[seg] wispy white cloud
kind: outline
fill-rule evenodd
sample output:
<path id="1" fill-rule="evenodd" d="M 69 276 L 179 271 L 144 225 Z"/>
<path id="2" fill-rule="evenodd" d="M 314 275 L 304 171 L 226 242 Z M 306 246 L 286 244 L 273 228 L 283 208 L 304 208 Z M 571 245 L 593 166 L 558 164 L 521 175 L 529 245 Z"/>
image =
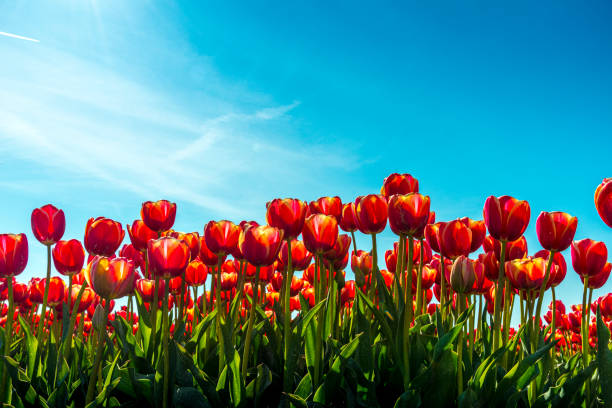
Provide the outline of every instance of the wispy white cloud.
<path id="1" fill-rule="evenodd" d="M 34 42 L 39 43 L 37 42 L 41 42 L 37 39 L 32 38 L 18 35 L 10 33 L 4 32 L 0 32 L 0 36 L 4 36 L 13 38 L 18 39 Z"/>

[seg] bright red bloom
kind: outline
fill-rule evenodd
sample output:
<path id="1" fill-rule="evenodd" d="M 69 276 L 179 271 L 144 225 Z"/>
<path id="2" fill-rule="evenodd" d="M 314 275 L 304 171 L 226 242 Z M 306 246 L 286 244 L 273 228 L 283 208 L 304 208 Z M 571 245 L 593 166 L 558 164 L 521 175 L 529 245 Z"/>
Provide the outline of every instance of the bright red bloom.
<path id="1" fill-rule="evenodd" d="M 89 219 L 86 225 L 84 240 L 84 244 L 85 248 L 90 254 L 108 257 L 112 256 L 116 252 L 124 238 L 125 232 L 119 222 L 103 217 L 98 217 Z"/>
<path id="2" fill-rule="evenodd" d="M 608 293 L 608 294 L 600 298 L 599 302 L 601 313 L 606 319 L 611 319 L 612 317 L 612 293 Z"/>
<path id="3" fill-rule="evenodd" d="M 305 221 L 303 231 L 302 233 L 305 246 L 311 252 L 315 254 L 321 254 L 332 249 L 336 243 L 338 238 L 338 227 L 337 220 L 332 216 L 321 214 L 315 214 L 308 217 Z"/>
<path id="4" fill-rule="evenodd" d="M 274 263 L 278 254 L 283 238 L 283 231 L 278 228 L 267 226 L 255 226 L 242 231 L 240 235 L 238 244 L 241 252 L 248 262 L 255 266 L 268 266 Z"/>
<path id="5" fill-rule="evenodd" d="M 211 221 L 204 227 L 204 236 L 207 247 L 212 252 L 216 254 L 230 254 L 238 244 L 238 240 L 241 233 L 241 228 L 230 221 L 224 220 L 219 221 Z"/>
<path id="6" fill-rule="evenodd" d="M 340 234 L 337 238 L 336 242 L 331 250 L 327 251 L 323 254 L 324 258 L 333 262 L 333 261 L 338 260 L 342 260 L 348 253 L 351 243 L 351 238 L 346 234 Z"/>
<path id="7" fill-rule="evenodd" d="M 388 200 L 388 212 L 389 224 L 393 232 L 398 235 L 406 235 L 421 238 L 420 233 L 422 233 L 429 220 L 430 204 L 430 198 L 417 193 L 411 193 L 403 195 L 392 195 Z"/>
<path id="8" fill-rule="evenodd" d="M 142 252 L 146 251 L 148 241 L 152 239 L 158 239 L 158 234 L 154 231 L 147 227 L 145 223 L 141 220 L 135 220 L 130 227 L 128 223 L 127 228 L 128 232 L 132 245 L 138 250 Z"/>
<path id="9" fill-rule="evenodd" d="M 607 281 L 609 277 L 612 270 L 612 263 L 607 262 L 604 266 L 599 273 L 595 274 L 596 275 L 589 276 L 588 285 L 589 289 L 598 289 L 602 287 Z M 584 283 L 584 277 L 581 275 L 580 277 L 582 282 Z"/>
<path id="10" fill-rule="evenodd" d="M 95 292 L 89 287 L 85 287 L 78 307 L 77 313 L 81 313 L 85 311 L 91 305 L 94 300 L 95 296 Z M 78 285 L 73 284 L 71 289 L 71 293 L 68 295 L 68 288 L 66 288 L 66 292 L 65 299 L 70 299 L 70 311 L 72 311 L 82 285 Z"/>
<path id="11" fill-rule="evenodd" d="M 505 261 L 523 258 L 527 256 L 528 252 L 527 242 L 524 236 L 522 236 L 515 241 L 507 242 L 506 246 Z M 501 256 L 501 242 L 489 235 L 485 239 L 483 243 L 483 248 L 485 252 L 493 252 L 497 260 L 499 260 Z"/>
<path id="12" fill-rule="evenodd" d="M 486 227 L 484 221 L 473 220 L 467 217 L 459 218 L 471 231 L 472 235 L 471 242 L 470 253 L 477 251 L 482 245 L 486 235 Z"/>
<path id="13" fill-rule="evenodd" d="M 505 263 L 505 274 L 514 288 L 521 290 L 526 290 L 539 289 L 541 286 L 545 276 L 546 268 L 546 259 L 529 257 L 524 259 L 513 260 Z"/>
<path id="14" fill-rule="evenodd" d="M 422 285 L 422 289 L 425 290 L 430 289 L 435 283 L 438 272 L 435 268 L 429 265 L 424 265 L 422 269 L 422 279 L 421 281 Z M 414 269 L 413 279 L 414 281 L 414 287 L 416 290 L 416 285 L 418 277 L 416 269 Z"/>
<path id="15" fill-rule="evenodd" d="M 479 254 L 478 258 L 479 262 L 483 265 L 485 277 L 493 281 L 497 281 L 499 276 L 499 262 L 493 251 L 489 251 L 482 254 Z"/>
<path id="16" fill-rule="evenodd" d="M 134 263 L 134 267 L 137 268 L 144 266 L 144 258 L 142 253 L 138 250 L 131 244 L 124 244 L 119 252 L 119 256 L 130 259 Z"/>
<path id="17" fill-rule="evenodd" d="M 235 273 L 222 273 L 221 276 L 221 290 L 226 291 L 230 290 L 236 287 L 237 283 L 237 279 L 238 275 L 234 272 Z"/>
<path id="18" fill-rule="evenodd" d="M 16 276 L 23 272 L 27 264 L 28 258 L 28 242 L 25 234 L 21 233 L 22 234 L 0 234 L 0 277 Z"/>
<path id="19" fill-rule="evenodd" d="M 343 205 L 341 217 L 339 221 L 339 226 L 343 231 L 348 232 L 352 232 L 357 230 L 357 225 L 355 219 L 356 218 L 355 213 L 355 204 L 352 202 Z"/>
<path id="20" fill-rule="evenodd" d="M 529 222 L 530 216 L 530 208 L 527 201 L 521 201 L 509 196 L 504 196 L 498 197 L 490 196 L 485 203 L 483 212 L 484 216 L 484 221 L 491 236 L 500 241 L 515 241 L 523 234 Z"/>
<path id="21" fill-rule="evenodd" d="M 176 214 L 176 203 L 172 203 L 166 200 L 160 200 L 155 202 L 147 201 L 142 204 L 141 211 L 141 217 L 148 228 L 159 233 L 170 229 L 174 225 Z"/>
<path id="22" fill-rule="evenodd" d="M 391 272 L 395 273 L 397 266 L 397 253 L 395 249 L 395 248 L 392 250 L 387 250 L 385 253 L 385 262 L 387 269 Z"/>
<path id="23" fill-rule="evenodd" d="M 440 228 L 439 233 L 439 243 L 441 255 L 453 259 L 461 255 L 468 256 L 470 252 L 472 239 L 472 233 L 470 228 L 464 223 L 458 219 L 443 224 Z"/>
<path id="24" fill-rule="evenodd" d="M 16 282 L 13 285 L 13 299 L 16 304 L 24 305 L 22 304 L 29 300 L 28 284 Z M 8 299 L 8 287 L 6 292 L 7 298 L 2 300 Z M 4 290 L 2 293 L 4 299 Z"/>
<path id="25" fill-rule="evenodd" d="M 192 260 L 199 256 L 200 250 L 200 236 L 198 232 L 184 233 L 175 231 L 171 231 L 165 235 L 167 235 L 184 241 L 188 244 L 190 248 L 191 258 Z"/>
<path id="26" fill-rule="evenodd" d="M 603 242 L 595 241 L 588 239 L 584 239 L 579 241 L 573 241 L 571 245 L 571 255 L 573 268 L 580 276 L 593 276 L 600 273 L 607 261 L 607 247 Z"/>
<path id="27" fill-rule="evenodd" d="M 101 297 L 105 299 L 116 299 L 127 295 L 133 292 L 137 275 L 132 261 L 126 258 L 116 258 L 110 259 L 106 257 L 96 256 L 85 270 L 85 277 L 90 287 Z"/>
<path id="28" fill-rule="evenodd" d="M 440 253 L 440 229 L 447 223 L 441 222 L 431 224 L 427 224 L 424 230 L 425 239 L 428 244 L 433 251 Z"/>
<path id="29" fill-rule="evenodd" d="M 558 252 L 563 251 L 569 247 L 574 237 L 576 231 L 578 219 L 566 213 L 562 212 L 541 212 L 536 221 L 536 228 L 538 239 L 543 248 L 552 251 Z"/>
<path id="30" fill-rule="evenodd" d="M 66 288 L 64 281 L 59 277 L 51 277 L 49 283 L 48 302 L 48 306 L 53 307 L 61 303 L 64 299 Z M 43 303 L 44 294 L 46 282 L 46 278 L 41 279 L 37 278 L 32 278 L 29 283 L 28 288 L 30 296 L 30 300 L 34 303 Z"/>
<path id="31" fill-rule="evenodd" d="M 393 173 L 386 177 L 383 183 L 381 190 L 381 194 L 387 198 L 391 197 L 393 195 L 397 194 L 401 194 L 418 193 L 419 189 L 418 180 L 409 174 L 403 174 Z"/>
<path id="32" fill-rule="evenodd" d="M 475 279 L 474 284 L 470 292 L 472 293 L 483 294 L 488 291 L 491 286 L 494 285 L 492 281 L 488 279 L 485 273 L 485 265 L 479 260 L 474 260 L 473 262 L 475 275 Z"/>
<path id="33" fill-rule="evenodd" d="M 382 232 L 386 226 L 388 211 L 387 202 L 384 196 L 373 194 L 358 197 L 355 201 L 355 221 L 358 228 L 363 234 L 373 234 Z"/>
<path id="34" fill-rule="evenodd" d="M 307 205 L 303 200 L 289 198 L 281 199 L 276 198 L 267 204 L 266 220 L 269 225 L 280 229 L 283 233 L 284 239 L 293 239 L 300 235 L 302 231 L 307 213 Z"/>
<path id="35" fill-rule="evenodd" d="M 52 245 L 61 239 L 65 230 L 65 216 L 63 210 L 57 208 L 51 204 L 47 204 L 40 208 L 34 209 L 31 215 L 31 224 L 34 235 L 39 241 L 45 245 Z"/>
<path id="36" fill-rule="evenodd" d="M 155 293 L 155 280 L 143 279 L 138 279 L 136 282 L 136 289 L 142 298 L 144 302 L 153 302 Z M 158 296 L 158 300 L 163 299 L 165 288 L 165 280 L 159 280 Z"/>
<path id="37" fill-rule="evenodd" d="M 179 296 L 179 294 L 182 284 L 182 280 L 181 276 L 176 276 L 169 279 L 169 293 L 175 296 Z"/>
<path id="38" fill-rule="evenodd" d="M 333 216 L 339 221 L 342 217 L 343 207 L 340 197 L 336 196 L 332 197 L 320 197 L 315 201 L 311 201 L 309 205 L 309 209 L 310 215 L 315 214 L 323 214 Z"/>
<path id="39" fill-rule="evenodd" d="M 440 257 L 436 255 L 431 261 L 428 266 L 436 271 L 435 281 L 438 285 L 441 284 L 441 279 L 443 276 L 447 283 L 450 276 L 450 274 L 452 267 L 453 262 L 447 258 L 444 259 L 444 271 L 440 270 L 442 269 L 440 263 Z"/>
<path id="40" fill-rule="evenodd" d="M 85 258 L 85 253 L 81 242 L 75 239 L 72 239 L 68 241 L 58 241 L 53 249 L 52 254 L 55 267 L 59 273 L 66 276 L 75 274 L 80 272 L 83 267 Z"/>
<path id="41" fill-rule="evenodd" d="M 154 275 L 166 278 L 178 276 L 184 272 L 190 260 L 190 249 L 187 243 L 181 240 L 171 237 L 162 237 L 158 239 L 149 241 L 147 253 L 150 269 Z"/>
<path id="42" fill-rule="evenodd" d="M 357 253 L 353 252 L 351 258 L 351 268 L 355 274 L 361 273 L 363 275 L 369 275 L 372 271 L 373 264 L 372 261 L 372 255 L 368 252 L 361 250 L 357 250 Z"/>
<path id="43" fill-rule="evenodd" d="M 189 263 L 186 269 L 185 274 L 185 279 L 186 283 L 193 287 L 197 287 L 205 284 L 207 278 L 208 272 L 208 268 L 198 257 Z"/>
<path id="44" fill-rule="evenodd" d="M 567 265 L 563 255 L 559 252 L 555 252 L 553 258 L 553 262 L 550 273 L 549 281 L 548 285 L 554 287 L 558 285 L 562 282 L 566 275 L 567 269 Z M 534 254 L 534 257 L 539 257 L 544 259 L 548 261 L 550 254 L 549 250 L 540 250 Z"/>
<path id="45" fill-rule="evenodd" d="M 605 178 L 600 185 L 596 189 L 594 198 L 596 207 L 599 214 L 603 221 L 610 227 L 612 227 L 612 178 Z"/>
<path id="46" fill-rule="evenodd" d="M 292 267 L 294 271 L 300 271 L 306 269 L 311 263 L 313 255 L 306 248 L 303 242 L 295 239 L 291 241 L 291 247 Z M 279 267 L 281 270 L 285 270 L 288 264 L 288 246 L 286 241 L 283 241 L 278 257 Z"/>
<path id="47" fill-rule="evenodd" d="M 204 236 L 201 236 L 199 240 L 200 242 L 200 251 L 199 256 L 201 260 L 205 265 L 209 266 L 216 267 L 218 263 L 219 257 L 221 257 L 222 261 L 225 260 L 225 255 L 221 256 L 214 253 L 208 248 L 205 241 Z"/>

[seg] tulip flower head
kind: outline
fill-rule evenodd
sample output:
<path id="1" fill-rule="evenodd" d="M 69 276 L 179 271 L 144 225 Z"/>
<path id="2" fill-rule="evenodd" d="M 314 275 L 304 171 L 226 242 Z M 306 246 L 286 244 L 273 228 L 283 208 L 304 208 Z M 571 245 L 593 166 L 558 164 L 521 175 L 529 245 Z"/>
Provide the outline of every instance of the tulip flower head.
<path id="1" fill-rule="evenodd" d="M 597 188 L 594 196 L 596 208 L 599 214 L 602 219 L 608 226 L 612 228 L 612 178 L 605 178 L 602 182 Z"/>
<path id="2" fill-rule="evenodd" d="M 410 193 L 403 195 L 392 195 L 388 200 L 388 212 L 389 224 L 393 232 L 398 235 L 405 235 L 420 238 L 429 220 L 430 206 L 430 198 L 417 193 Z"/>
<path id="3" fill-rule="evenodd" d="M 386 198 L 381 195 L 372 194 L 359 197 L 355 200 L 355 220 L 359 231 L 365 234 L 376 234 L 383 231 L 387 222 L 388 210 Z"/>
<path id="4" fill-rule="evenodd" d="M 304 225 L 303 234 L 304 244 L 309 251 L 314 254 L 323 254 L 324 252 L 332 250 L 336 244 L 338 237 L 338 225 L 335 217 L 322 214 L 313 214 L 306 219 Z"/>
<path id="5" fill-rule="evenodd" d="M 57 208 L 50 203 L 39 208 L 34 209 L 31 216 L 31 220 L 32 230 L 35 236 L 42 244 L 50 246 L 54 244 L 62 238 L 65 230 L 65 216 L 63 210 Z"/>
<path id="6" fill-rule="evenodd" d="M 133 292 L 135 286 L 136 274 L 133 262 L 126 258 L 110 258 L 97 255 L 86 269 L 85 277 L 90 287 L 102 298 L 109 300 L 123 297 Z"/>
<path id="7" fill-rule="evenodd" d="M 283 233 L 283 238 L 287 240 L 297 238 L 302 231 L 307 213 L 308 206 L 304 201 L 297 199 L 290 198 L 282 199 L 277 198 L 267 203 L 266 220 L 269 225 L 280 229 Z"/>
<path id="8" fill-rule="evenodd" d="M 146 226 L 150 229 L 158 233 L 169 230 L 173 226 L 176 215 L 176 203 L 173 203 L 167 200 L 160 200 L 155 202 L 147 201 L 142 204 L 141 211 L 141 217 Z"/>
<path id="9" fill-rule="evenodd" d="M 219 221 L 211 221 L 205 226 L 204 233 L 205 242 L 210 251 L 218 255 L 223 255 L 231 253 L 238 244 L 238 240 L 241 232 L 241 228 L 230 221 L 224 220 Z"/>
<path id="10" fill-rule="evenodd" d="M 128 233 L 132 244 L 138 251 L 145 252 L 147 248 L 147 244 L 149 240 L 158 238 L 158 234 L 154 231 L 147 227 L 145 223 L 141 220 L 135 220 L 130 227 L 129 223 L 127 226 Z"/>
<path id="11" fill-rule="evenodd" d="M 473 261 L 462 255 L 461 255 L 455 259 L 452 267 L 450 277 L 450 284 L 454 291 L 458 293 L 468 293 L 472 288 L 476 279 Z"/>
<path id="12" fill-rule="evenodd" d="M 339 226 L 343 231 L 348 232 L 354 232 L 357 228 L 355 217 L 356 217 L 355 212 L 355 205 L 352 201 L 343 205 L 341 217 L 339 221 Z"/>
<path id="13" fill-rule="evenodd" d="M 500 241 L 515 241 L 523 234 L 529 222 L 530 216 L 530 208 L 527 201 L 521 201 L 509 196 L 504 196 L 498 197 L 490 196 L 485 203 L 483 213 L 486 226 L 491 236 Z"/>
<path id="14" fill-rule="evenodd" d="M 585 239 L 578 241 L 573 241 L 571 244 L 571 251 L 572 265 L 575 271 L 581 276 L 594 276 L 600 273 L 607 261 L 607 246 L 602 242 L 596 241 L 589 239 Z"/>
<path id="15" fill-rule="evenodd" d="M 301 271 L 306 269 L 311 263 L 313 255 L 306 248 L 303 242 L 295 239 L 291 241 L 291 249 L 292 267 L 294 271 Z M 288 246 L 286 241 L 283 241 L 278 257 L 279 265 L 280 269 L 285 270 L 288 264 Z"/>
<path id="16" fill-rule="evenodd" d="M 67 241 L 58 241 L 52 251 L 53 260 L 55 267 L 60 274 L 68 276 L 79 273 L 83 268 L 85 257 L 85 253 L 81 242 L 75 239 Z"/>
<path id="17" fill-rule="evenodd" d="M 439 247 L 441 254 L 448 258 L 454 259 L 462 255 L 464 256 L 468 256 L 471 249 L 472 237 L 472 231 L 466 224 L 459 219 L 442 224 L 440 228 L 439 233 Z"/>
<path id="18" fill-rule="evenodd" d="M 90 254 L 108 257 L 112 256 L 116 252 L 124 238 L 125 232 L 119 222 L 103 217 L 89 219 L 86 225 L 84 241 L 85 248 Z"/>
<path id="19" fill-rule="evenodd" d="M 403 174 L 393 173 L 388 176 L 384 179 L 382 188 L 381 189 L 381 193 L 384 197 L 389 198 L 393 195 L 398 194 L 402 195 L 412 193 L 418 193 L 419 187 L 418 180 L 409 174 Z"/>
<path id="20" fill-rule="evenodd" d="M 190 262 L 187 267 L 185 273 L 185 282 L 193 287 L 197 287 L 205 284 L 207 278 L 208 272 L 208 268 L 198 257 Z"/>
<path id="21" fill-rule="evenodd" d="M 514 288 L 520 290 L 530 290 L 539 289 L 541 286 L 545 276 L 547 260 L 541 258 L 526 257 L 528 258 L 513 260 L 505 263 L 505 274 Z"/>
<path id="22" fill-rule="evenodd" d="M 149 241 L 147 253 L 150 268 L 153 274 L 165 278 L 169 278 L 181 275 L 185 270 L 190 260 L 190 249 L 187 243 L 181 240 L 171 237 L 162 237 L 158 239 Z"/>
<path id="23" fill-rule="evenodd" d="M 333 197 L 321 197 L 315 201 L 310 202 L 309 206 L 309 210 L 310 214 L 323 214 L 333 216 L 339 221 L 342 217 L 343 207 L 340 197 L 335 196 Z"/>
<path id="24" fill-rule="evenodd" d="M 538 239 L 544 249 L 557 252 L 563 251 L 569 247 L 574 237 L 576 231 L 578 219 L 566 213 L 562 212 L 541 212 L 536 221 L 536 228 Z"/>
<path id="25" fill-rule="evenodd" d="M 0 277 L 10 277 L 18 275 L 23 272 L 27 264 L 28 258 L 28 242 L 25 234 L 21 233 L 22 234 L 0 234 Z"/>
<path id="26" fill-rule="evenodd" d="M 254 226 L 242 231 L 240 235 L 238 244 L 241 252 L 247 261 L 254 266 L 268 266 L 273 264 L 277 257 L 283 238 L 283 231 L 275 227 L 265 225 L 263 226 Z"/>

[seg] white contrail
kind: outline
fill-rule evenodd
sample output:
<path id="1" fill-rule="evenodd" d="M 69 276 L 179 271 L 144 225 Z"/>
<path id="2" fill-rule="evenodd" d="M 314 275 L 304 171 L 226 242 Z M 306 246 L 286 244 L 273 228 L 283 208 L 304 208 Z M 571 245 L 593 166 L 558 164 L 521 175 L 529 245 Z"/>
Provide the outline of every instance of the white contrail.
<path id="1" fill-rule="evenodd" d="M 37 42 L 37 43 L 40 42 L 39 40 L 31 38 L 18 35 L 10 33 L 2 32 L 0 32 L 0 36 L 1 35 L 13 38 L 20 39 L 28 41 Z"/>

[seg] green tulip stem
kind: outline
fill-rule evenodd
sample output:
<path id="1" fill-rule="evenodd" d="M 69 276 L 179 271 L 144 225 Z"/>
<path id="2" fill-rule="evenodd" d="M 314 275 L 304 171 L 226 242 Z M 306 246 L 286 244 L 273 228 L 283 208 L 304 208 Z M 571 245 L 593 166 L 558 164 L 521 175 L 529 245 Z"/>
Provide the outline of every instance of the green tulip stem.
<path id="1" fill-rule="evenodd" d="M 291 286 L 293 275 L 291 239 L 287 239 L 287 249 L 288 253 L 287 264 L 287 270 L 283 282 L 283 299 L 282 304 L 284 315 L 283 321 L 284 337 L 284 359 L 283 382 L 283 389 L 286 393 L 292 391 L 291 376 L 289 369 L 289 360 L 290 358 L 289 353 L 291 342 L 291 320 L 290 297 Z"/>
<path id="2" fill-rule="evenodd" d="M 423 239 L 420 239 L 419 263 L 417 275 L 417 300 L 416 313 L 420 316 L 423 312 L 422 310 L 423 306 L 423 301 L 422 278 L 423 262 L 424 252 L 423 243 Z"/>
<path id="3" fill-rule="evenodd" d="M 351 235 L 352 239 L 353 250 L 355 254 L 357 253 L 357 249 L 355 235 L 354 231 L 351 231 Z"/>
<path id="4" fill-rule="evenodd" d="M 412 280 L 413 252 L 413 239 L 410 235 L 408 238 L 408 253 L 406 277 L 405 292 L 404 316 L 403 333 L 403 353 L 404 375 L 404 387 L 407 392 L 410 382 L 409 336 L 410 332 L 409 332 L 413 318 Z"/>
<path id="5" fill-rule="evenodd" d="M 158 290 L 160 282 L 159 276 L 155 276 L 155 282 L 153 304 L 151 307 L 151 318 L 152 322 L 151 341 L 151 346 L 150 346 L 154 356 L 153 361 L 154 363 L 156 360 L 157 352 L 156 348 L 157 332 L 157 315 L 159 299 Z"/>
<path id="6" fill-rule="evenodd" d="M 547 286 L 553 261 L 554 251 L 550 251 L 545 274 L 544 278 L 540 287 L 536 310 L 536 318 L 533 323 L 534 327 L 534 333 L 538 333 L 538 335 L 534 335 L 533 342 L 534 352 L 536 349 L 538 344 L 539 330 L 541 310 L 546 287 Z"/>
<path id="7" fill-rule="evenodd" d="M 218 356 L 219 362 L 219 374 L 223 369 L 225 360 L 224 359 L 224 347 L 222 334 L 221 329 L 221 320 L 224 313 L 224 308 L 222 304 L 221 297 L 221 271 L 223 259 L 223 254 L 217 254 L 218 260 L 216 272 L 215 299 L 215 306 L 217 310 L 216 319 L 216 332 L 219 340 L 219 352 Z"/>
<path id="8" fill-rule="evenodd" d="M 395 303 L 396 307 L 399 307 L 400 303 L 399 301 L 404 292 L 403 287 L 403 279 L 402 277 L 404 268 L 405 258 L 405 247 L 406 237 L 402 234 L 400 234 L 399 239 L 397 255 L 396 266 L 395 274 L 398 279 L 396 280 L 401 283 L 394 286 Z"/>
<path id="9" fill-rule="evenodd" d="M 501 302 L 503 295 L 504 285 L 505 281 L 504 276 L 505 259 L 506 255 L 507 244 L 507 240 L 501 240 L 501 255 L 499 261 L 499 268 L 498 279 L 495 285 L 494 319 L 493 336 L 493 346 L 492 350 L 495 351 L 500 347 L 501 331 Z"/>
<path id="10" fill-rule="evenodd" d="M 462 329 L 459 334 L 457 344 L 457 374 L 458 396 L 460 396 L 463 392 L 463 352 L 464 330 Z M 457 295 L 457 314 L 460 315 L 463 309 L 464 302 L 463 295 L 460 291 Z"/>
<path id="11" fill-rule="evenodd" d="M 440 295 L 440 304 L 441 310 L 442 320 L 444 320 L 446 313 L 446 305 L 447 301 L 446 296 L 447 295 L 445 271 L 444 257 L 440 252 L 440 286 L 441 290 Z"/>
<path id="12" fill-rule="evenodd" d="M 42 308 L 38 324 L 37 333 L 37 342 L 38 346 L 37 350 L 36 363 L 34 364 L 38 365 L 38 361 L 40 357 L 43 346 L 43 337 L 45 322 L 45 315 L 47 307 L 50 281 L 51 273 L 51 246 L 47 244 L 47 268 L 45 286 Z"/>
<path id="13" fill-rule="evenodd" d="M 81 286 L 71 312 L 70 319 L 68 327 L 68 333 L 65 340 L 64 347 L 64 353 L 66 356 L 66 360 L 69 361 L 71 353 L 72 347 L 72 340 L 74 329 L 76 322 L 76 318 L 78 314 L 78 309 L 80 305 L 81 300 L 86 287 L 87 287 L 87 283 L 84 281 Z"/>
<path id="14" fill-rule="evenodd" d="M 102 323 L 99 328 L 98 342 L 97 342 L 95 359 L 90 376 L 86 397 L 86 405 L 93 401 L 99 367 L 103 356 L 104 347 L 105 345 L 106 327 L 110 310 L 111 303 L 110 299 L 105 299 L 104 313 L 102 317 Z"/>
<path id="15" fill-rule="evenodd" d="M 246 385 L 247 379 L 247 372 L 249 357 L 250 348 L 252 339 L 252 334 L 253 328 L 256 312 L 257 304 L 259 297 L 259 289 L 260 267 L 256 266 L 255 283 L 253 287 L 253 294 L 251 300 L 251 307 L 244 346 L 244 354 L 243 354 L 241 371 L 243 380 Z"/>
<path id="16" fill-rule="evenodd" d="M 589 336 L 589 330 L 587 317 L 588 315 L 587 309 L 589 306 L 587 303 L 587 293 L 589 289 L 588 284 L 589 276 L 585 276 L 584 279 L 583 295 L 582 310 L 582 325 L 581 329 L 582 351 L 583 369 L 587 368 L 589 361 L 589 344 L 588 340 Z M 587 379 L 585 382 L 585 387 L 586 405 L 584 406 L 590 407 L 590 381 Z"/>
<path id="17" fill-rule="evenodd" d="M 169 293 L 169 277 L 165 277 L 165 284 L 163 305 L 162 328 L 162 342 L 164 361 L 163 395 L 162 406 L 164 408 L 168 407 L 168 392 L 169 368 L 170 364 L 168 348 L 169 336 L 169 323 L 168 319 L 169 307 L 168 301 Z"/>

